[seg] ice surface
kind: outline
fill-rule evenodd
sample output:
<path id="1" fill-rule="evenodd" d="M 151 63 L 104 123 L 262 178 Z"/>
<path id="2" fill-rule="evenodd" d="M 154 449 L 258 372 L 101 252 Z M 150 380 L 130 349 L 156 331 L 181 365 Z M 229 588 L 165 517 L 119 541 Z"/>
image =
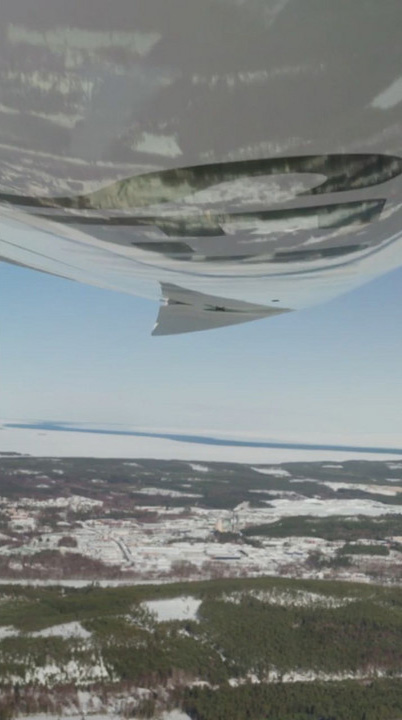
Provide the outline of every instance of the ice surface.
<path id="1" fill-rule="evenodd" d="M 0 452 L 15 452 L 45 457 L 65 457 L 69 456 L 96 457 L 172 459 L 188 461 L 198 465 L 198 461 L 234 462 L 260 464 L 305 461 L 328 461 L 333 460 L 341 462 L 349 459 L 396 460 L 395 453 L 374 453 L 340 450 L 272 448 L 205 444 L 179 441 L 157 437 L 146 437 L 82 433 L 78 431 L 38 431 L 37 429 L 8 427 L 0 422 Z M 366 439 L 358 437 L 348 440 L 362 447 L 365 443 L 369 446 L 396 445 L 400 444 L 400 437 L 383 437 Z M 341 444 L 349 439 L 323 436 L 315 438 L 315 442 Z M 312 438 L 297 438 L 294 440 L 308 442 Z M 251 435 L 249 441 L 264 440 Z M 289 438 L 278 438 L 279 442 L 287 442 Z M 238 439 L 245 439 L 246 433 Z"/>

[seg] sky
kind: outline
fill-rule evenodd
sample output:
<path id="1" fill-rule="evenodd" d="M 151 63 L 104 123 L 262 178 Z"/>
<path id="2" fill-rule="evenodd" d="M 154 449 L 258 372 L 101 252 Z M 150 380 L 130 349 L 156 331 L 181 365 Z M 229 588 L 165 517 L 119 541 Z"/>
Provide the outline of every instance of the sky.
<path id="1" fill-rule="evenodd" d="M 286 440 L 312 442 L 337 440 L 348 444 L 389 445 L 402 437 L 402 269 L 397 270 L 355 291 L 314 308 L 260 321 L 212 331 L 168 337 L 154 337 L 150 335 L 159 308 L 157 303 L 60 279 L 30 270 L 0 263 L 0 420 L 54 420 L 75 423 L 119 424 L 136 428 Z"/>

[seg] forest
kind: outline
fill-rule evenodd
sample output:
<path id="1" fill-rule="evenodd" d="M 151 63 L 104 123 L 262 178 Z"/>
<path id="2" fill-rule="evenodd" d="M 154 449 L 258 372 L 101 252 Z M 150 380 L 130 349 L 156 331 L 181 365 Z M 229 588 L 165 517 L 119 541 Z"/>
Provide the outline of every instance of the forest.
<path id="1" fill-rule="evenodd" d="M 216 691 L 208 689 L 196 688 L 186 691 L 182 706 L 193 720 L 259 720 L 397 720 L 402 717 L 402 686 L 399 680 L 386 680 L 367 683 L 357 683 L 349 681 L 340 683 L 296 683 L 291 686 L 282 684 L 272 685 L 253 685 L 249 684 L 236 688 L 223 688 Z"/>
<path id="2" fill-rule="evenodd" d="M 360 515 L 349 517 L 334 515 L 326 517 L 314 517 L 310 515 L 302 516 L 303 515 L 285 517 L 275 522 L 259 525 L 253 525 L 243 531 L 244 537 L 255 537 L 262 536 L 276 538 L 284 538 L 292 536 L 303 537 L 320 537 L 330 541 L 345 541 L 350 542 L 364 539 L 381 540 L 394 535 L 398 536 L 402 534 L 402 519 L 400 514 L 385 514 L 379 517 L 371 517 Z"/>
<path id="3" fill-rule="evenodd" d="M 10 637 L 0 634 L 0 687 L 4 713 L 27 711 L 27 699 L 33 691 L 32 673 L 35 668 L 57 667 L 62 670 L 48 684 L 48 693 L 65 693 L 68 684 L 62 672 L 72 663 L 84 669 L 75 685 L 97 692 L 117 692 L 124 688 L 145 688 L 151 693 L 135 709 L 135 717 L 153 717 L 154 711 L 179 706 L 194 720 L 263 720 L 395 720 L 402 715 L 402 589 L 324 581 L 297 581 L 274 578 L 255 578 L 109 588 L 93 586 L 79 588 L 2 586 L 0 629 L 15 629 Z M 191 617 L 163 620 L 149 610 L 146 601 L 190 597 L 199 600 L 198 611 Z M 46 636 L 46 630 L 78 621 L 86 637 Z M 105 675 L 97 683 L 84 673 L 95 665 L 103 666 Z M 34 706 L 38 712 L 50 706 L 48 699 Z"/>

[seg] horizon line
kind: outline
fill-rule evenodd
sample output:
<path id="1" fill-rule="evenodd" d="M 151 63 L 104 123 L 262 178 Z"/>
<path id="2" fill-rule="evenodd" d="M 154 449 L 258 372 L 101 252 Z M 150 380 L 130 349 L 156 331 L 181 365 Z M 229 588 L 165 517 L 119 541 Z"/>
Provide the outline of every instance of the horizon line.
<path id="1" fill-rule="evenodd" d="M 16 429 L 31 429 L 54 432 L 60 432 L 120 436 L 144 437 L 171 440 L 177 442 L 231 447 L 237 447 L 306 450 L 318 450 L 380 454 L 389 454 L 402 455 L 402 448 L 331 444 L 327 443 L 311 443 L 252 440 L 246 440 L 214 437 L 209 435 L 201 435 L 180 433 L 158 432 L 134 430 L 121 430 L 67 425 L 54 421 L 29 422 L 28 423 L 16 422 L 3 423 L 3 428 Z"/>

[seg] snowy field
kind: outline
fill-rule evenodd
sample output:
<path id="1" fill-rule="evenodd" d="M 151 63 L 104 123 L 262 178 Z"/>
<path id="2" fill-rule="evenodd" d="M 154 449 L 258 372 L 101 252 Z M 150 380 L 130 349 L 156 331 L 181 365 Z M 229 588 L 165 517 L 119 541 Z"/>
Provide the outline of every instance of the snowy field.
<path id="1" fill-rule="evenodd" d="M 83 628 L 83 626 L 78 621 L 71 621 L 71 622 L 58 625 L 54 625 L 47 628 L 29 633 L 29 637 L 61 637 L 65 639 L 76 638 L 87 639 L 91 637 L 91 633 Z"/>
<path id="2" fill-rule="evenodd" d="M 181 621 L 188 620 L 196 620 L 197 616 L 197 612 L 202 602 L 191 596 L 186 597 L 185 596 L 168 599 L 145 601 L 142 605 L 154 615 L 159 622 L 177 620 Z"/>
<path id="3" fill-rule="evenodd" d="M 121 714 L 99 713 L 87 715 L 82 712 L 80 712 L 75 715 L 69 714 L 64 715 L 56 714 L 48 714 L 40 713 L 42 714 L 22 715 L 18 716 L 20 720 L 74 720 L 74 718 L 81 720 L 85 717 L 87 717 L 91 720 L 121 720 Z M 154 720 L 190 720 L 188 715 L 179 710 L 174 710 L 169 712 L 165 712 L 157 716 Z M 132 720 L 136 720 L 136 716 L 132 716 Z"/>

